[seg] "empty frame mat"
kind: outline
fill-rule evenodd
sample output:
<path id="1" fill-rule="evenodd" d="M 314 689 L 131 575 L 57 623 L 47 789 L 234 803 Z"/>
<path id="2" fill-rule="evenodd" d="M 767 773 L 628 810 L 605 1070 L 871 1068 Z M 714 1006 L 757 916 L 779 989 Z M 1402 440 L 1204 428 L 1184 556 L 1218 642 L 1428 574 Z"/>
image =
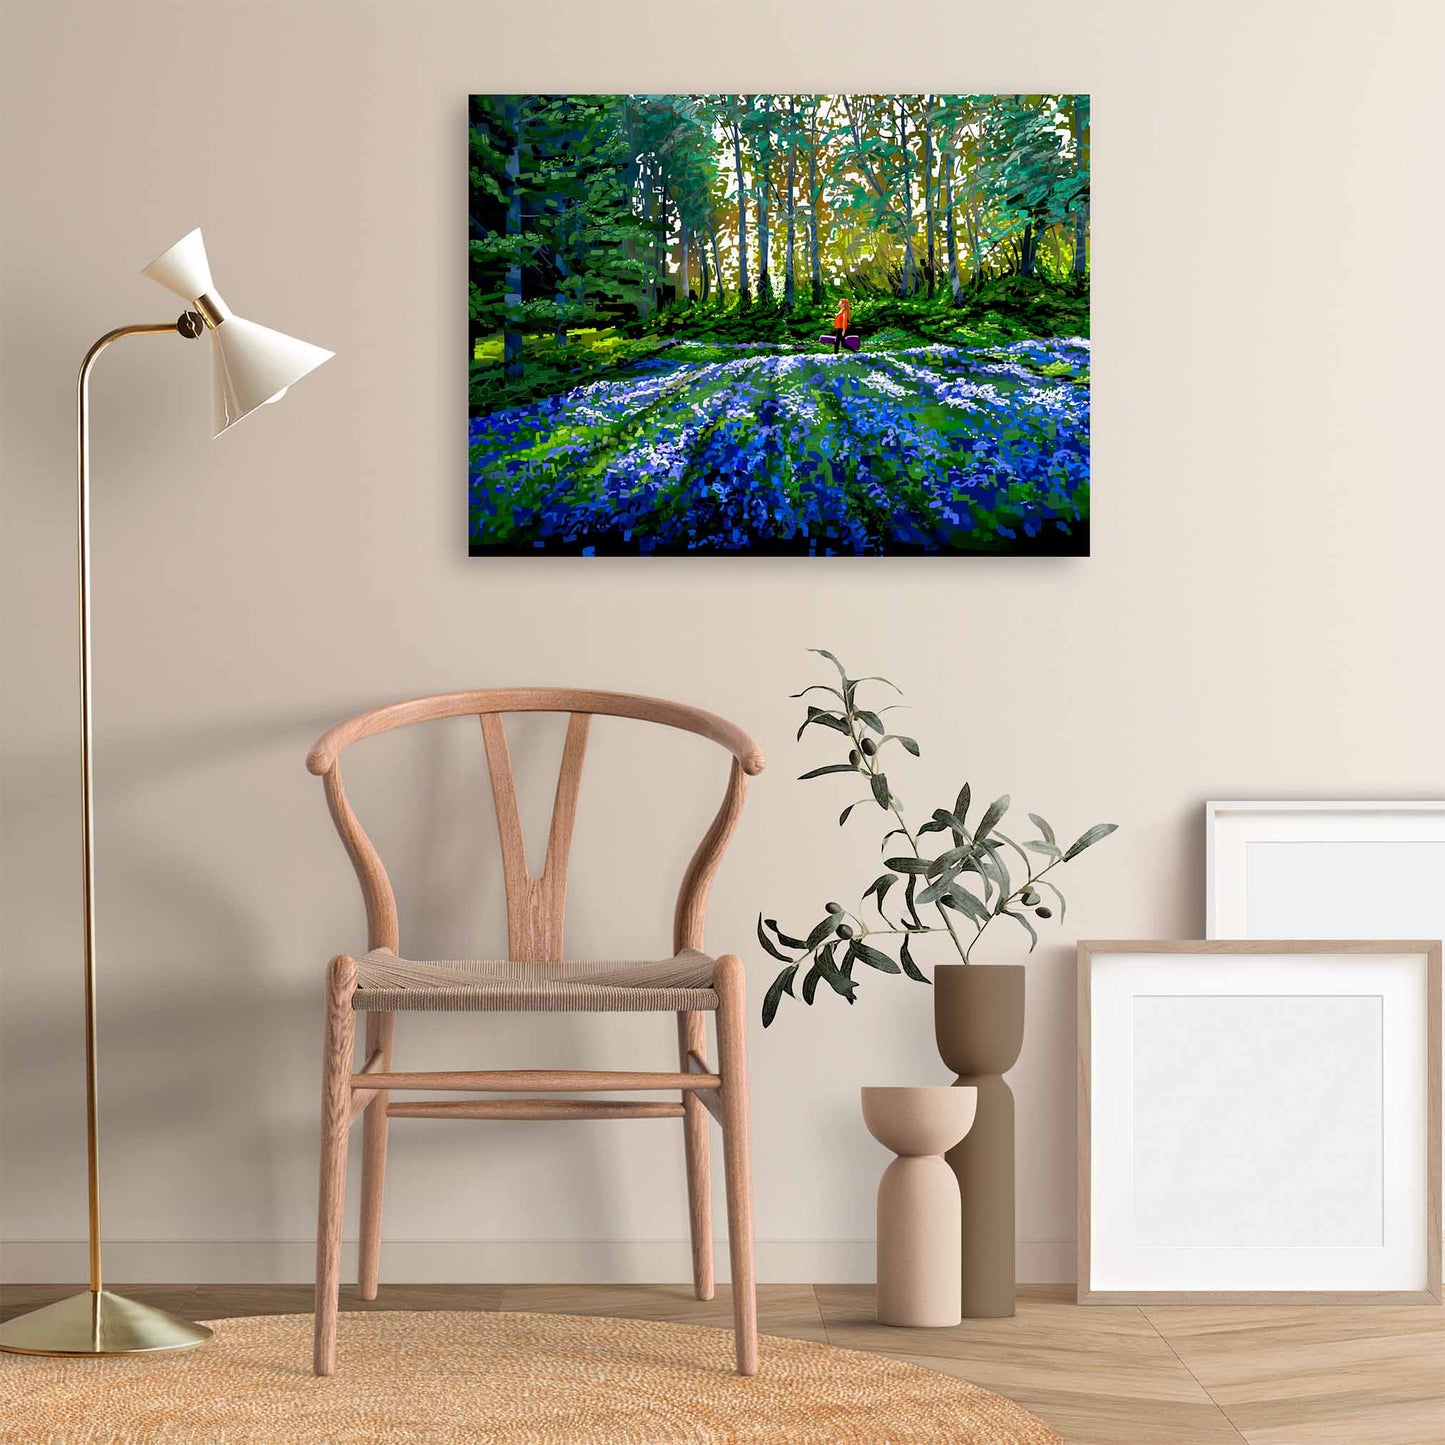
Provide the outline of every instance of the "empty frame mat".
<path id="1" fill-rule="evenodd" d="M 1439 943 L 1085 944 L 1080 946 L 1080 1299 L 1147 1297 L 1315 1299 L 1366 1295 L 1424 1302 L 1439 1300 Z"/>

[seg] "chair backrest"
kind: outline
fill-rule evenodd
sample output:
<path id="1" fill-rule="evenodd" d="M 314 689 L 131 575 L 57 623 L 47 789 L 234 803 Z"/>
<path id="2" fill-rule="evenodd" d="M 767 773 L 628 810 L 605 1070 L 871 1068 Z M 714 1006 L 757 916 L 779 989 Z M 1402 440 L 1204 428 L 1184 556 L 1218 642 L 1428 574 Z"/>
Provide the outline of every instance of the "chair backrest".
<path id="1" fill-rule="evenodd" d="M 369 949 L 388 948 L 400 954 L 395 895 L 380 858 L 353 811 L 343 788 L 339 759 L 342 749 L 363 738 L 409 724 L 473 714 L 480 718 L 498 826 L 507 902 L 509 957 L 518 962 L 561 962 L 568 862 L 579 787 L 591 716 L 609 715 L 657 723 L 695 733 L 723 746 L 733 755 L 728 784 L 720 809 L 692 858 L 679 891 L 674 921 L 674 949 L 702 948 L 708 890 L 743 806 L 747 777 L 763 771 L 764 759 L 755 742 L 737 726 L 703 710 L 661 699 L 604 691 L 541 688 L 485 690 L 438 695 L 396 703 L 357 715 L 326 731 L 307 756 L 308 770 L 324 779 L 330 812 L 357 874 L 366 907 Z M 528 871 L 514 779 L 503 718 L 513 712 L 563 712 L 570 713 L 542 873 L 535 877 Z"/>

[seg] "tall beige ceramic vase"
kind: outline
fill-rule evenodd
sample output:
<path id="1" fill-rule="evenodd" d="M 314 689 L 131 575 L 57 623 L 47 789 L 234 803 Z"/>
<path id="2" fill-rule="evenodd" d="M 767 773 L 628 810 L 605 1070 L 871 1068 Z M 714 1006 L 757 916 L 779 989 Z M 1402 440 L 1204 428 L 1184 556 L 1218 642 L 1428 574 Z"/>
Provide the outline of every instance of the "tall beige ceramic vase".
<path id="1" fill-rule="evenodd" d="M 959 1182 L 962 1208 L 962 1313 L 965 1319 L 1012 1316 L 1015 1312 L 1015 1114 L 1013 1094 L 1002 1076 L 1017 1061 L 1023 1042 L 1025 975 L 1023 966 L 954 965 L 937 966 L 934 976 L 935 1032 L 942 1061 L 958 1075 L 956 1084 L 977 1089 L 976 1115 L 971 1130 L 946 1156 Z"/>

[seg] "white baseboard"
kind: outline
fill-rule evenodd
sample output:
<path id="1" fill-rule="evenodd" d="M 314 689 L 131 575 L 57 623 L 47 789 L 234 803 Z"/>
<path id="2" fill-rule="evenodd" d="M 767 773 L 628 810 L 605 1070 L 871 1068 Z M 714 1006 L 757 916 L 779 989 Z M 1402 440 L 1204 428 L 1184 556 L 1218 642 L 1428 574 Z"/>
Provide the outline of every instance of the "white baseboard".
<path id="1" fill-rule="evenodd" d="M 412 1283 L 639 1283 L 686 1282 L 692 1275 L 687 1241 L 437 1241 L 397 1240 L 383 1244 L 382 1280 Z M 185 1241 L 111 1240 L 104 1245 L 105 1273 L 110 1280 L 135 1283 L 303 1283 L 314 1278 L 314 1243 L 309 1241 Z M 875 1243 L 866 1241 L 759 1241 L 755 1250 L 760 1283 L 870 1283 L 874 1278 Z M 8 1240 L 0 1243 L 0 1284 L 70 1283 L 84 1280 L 88 1271 L 85 1241 Z M 1024 1283 L 1064 1283 L 1075 1278 L 1075 1244 L 1068 1242 L 1019 1242 L 1017 1249 L 1018 1279 Z M 350 1240 L 344 1248 L 343 1278 L 355 1278 L 356 1245 Z M 714 1249 L 720 1281 L 728 1278 L 727 1242 L 719 1241 Z"/>

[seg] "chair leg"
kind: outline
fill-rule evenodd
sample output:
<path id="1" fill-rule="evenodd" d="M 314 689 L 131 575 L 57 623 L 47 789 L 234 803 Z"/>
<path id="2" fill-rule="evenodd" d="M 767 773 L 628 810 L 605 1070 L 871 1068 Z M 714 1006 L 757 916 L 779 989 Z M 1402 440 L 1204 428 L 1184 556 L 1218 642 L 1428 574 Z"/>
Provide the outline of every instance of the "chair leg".
<path id="1" fill-rule="evenodd" d="M 363 1301 L 377 1298 L 381 1240 L 381 1227 L 388 1130 L 387 1107 L 390 1095 L 384 1091 L 375 1096 L 367 1108 L 363 1118 L 361 1204 L 358 1281 L 358 1294 Z M 395 1018 L 393 1013 L 367 1013 L 366 1054 L 368 1058 L 377 1050 L 381 1051 L 381 1069 L 390 1070 Z"/>
<path id="2" fill-rule="evenodd" d="M 717 1025 L 724 1156 L 737 1363 L 738 1373 L 752 1376 L 758 1369 L 755 1274 L 750 1161 L 750 1136 L 747 1058 L 747 1027 L 744 964 L 736 955 L 719 958 L 713 982 L 719 997 Z"/>
<path id="3" fill-rule="evenodd" d="M 711 1300 L 715 1294 L 712 1237 L 709 1132 L 710 1121 L 708 1112 L 695 1091 L 685 1090 L 682 1094 L 688 1201 L 694 1290 L 698 1300 Z M 680 1069 L 687 1073 L 690 1053 L 706 1059 L 706 1020 L 702 1012 L 678 1013 Z"/>
<path id="4" fill-rule="evenodd" d="M 351 1094 L 350 1075 L 354 1066 L 355 1013 L 352 1004 L 358 970 L 354 959 L 340 955 L 331 962 L 328 973 L 322 1106 L 322 1138 L 318 1222 L 314 1352 L 314 1370 L 317 1375 L 331 1375 L 335 1367 L 341 1252 Z"/>

